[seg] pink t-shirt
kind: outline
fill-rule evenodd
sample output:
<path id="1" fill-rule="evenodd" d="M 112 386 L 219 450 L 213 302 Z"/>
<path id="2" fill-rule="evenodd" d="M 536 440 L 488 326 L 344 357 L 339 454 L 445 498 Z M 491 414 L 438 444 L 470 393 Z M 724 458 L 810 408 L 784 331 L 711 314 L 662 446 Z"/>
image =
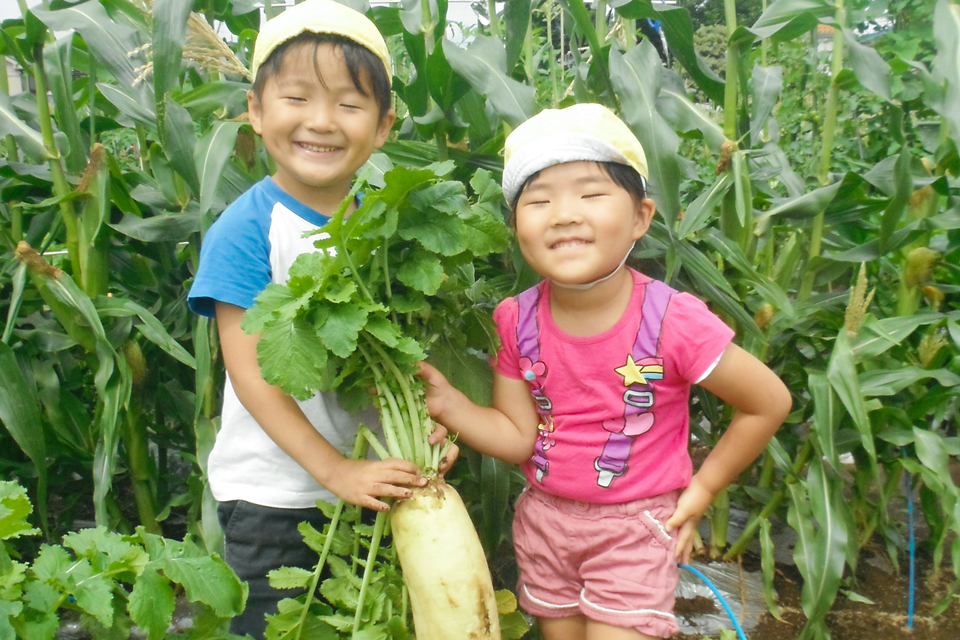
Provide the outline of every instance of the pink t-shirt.
<path id="1" fill-rule="evenodd" d="M 521 466 L 529 481 L 545 492 L 571 499 L 604 504 L 617 503 L 655 496 L 688 486 L 693 471 L 688 453 L 689 417 L 689 388 L 717 361 L 735 333 L 693 295 L 677 293 L 668 298 L 670 290 L 660 283 L 659 295 L 649 297 L 652 305 L 660 297 L 663 320 L 659 334 L 651 337 L 656 357 L 635 357 L 649 278 L 631 269 L 635 287 L 626 313 L 611 329 L 594 336 L 583 337 L 567 335 L 554 324 L 549 310 L 550 288 L 548 281 L 538 285 L 540 296 L 536 314 L 539 337 L 539 357 L 536 362 L 522 356 L 518 344 L 518 298 L 505 299 L 493 313 L 502 344 L 494 369 L 506 377 L 527 380 L 540 407 L 542 422 L 533 457 Z"/>

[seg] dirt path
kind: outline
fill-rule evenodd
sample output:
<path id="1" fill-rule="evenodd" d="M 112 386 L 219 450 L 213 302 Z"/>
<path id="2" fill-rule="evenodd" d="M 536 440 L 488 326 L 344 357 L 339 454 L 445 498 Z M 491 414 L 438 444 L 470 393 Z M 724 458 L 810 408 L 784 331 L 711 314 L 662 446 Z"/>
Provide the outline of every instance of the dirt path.
<path id="1" fill-rule="evenodd" d="M 930 578 L 930 561 L 920 560 L 917 573 L 913 630 L 906 629 L 908 605 L 909 581 L 907 567 L 903 567 L 899 574 L 883 569 L 865 560 L 859 563 L 856 585 L 850 590 L 874 602 L 869 604 L 852 600 L 841 592 L 827 618 L 832 640 L 960 640 L 960 598 L 956 598 L 944 612 L 935 617 L 931 613 L 947 592 L 953 577 L 951 571 L 942 571 L 938 578 Z M 763 615 L 757 627 L 747 633 L 749 640 L 795 640 L 806 620 L 800 601 L 802 579 L 795 567 L 780 567 L 775 579 L 783 621 L 779 621 L 768 614 Z M 691 613 L 703 610 L 704 602 L 678 602 L 678 613 L 689 607 Z M 700 640 L 705 636 L 680 634 L 674 640 Z"/>

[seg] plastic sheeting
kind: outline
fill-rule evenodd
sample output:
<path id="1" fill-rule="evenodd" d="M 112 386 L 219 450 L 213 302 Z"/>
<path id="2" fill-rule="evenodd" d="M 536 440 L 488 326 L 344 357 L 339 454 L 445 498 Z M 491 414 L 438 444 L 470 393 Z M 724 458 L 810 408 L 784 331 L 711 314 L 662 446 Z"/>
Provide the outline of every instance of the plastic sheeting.
<path id="1" fill-rule="evenodd" d="M 708 563 L 690 562 L 691 566 L 699 570 L 711 580 L 728 604 L 744 630 L 749 631 L 758 624 L 760 616 L 768 610 L 763 597 L 763 580 L 760 572 L 749 572 L 742 570 L 740 565 L 716 562 Z M 715 602 L 716 611 L 687 617 L 681 614 L 677 615 L 680 632 L 687 634 L 717 635 L 721 629 L 734 629 L 734 625 L 711 590 L 699 577 L 688 571 L 680 569 L 679 582 L 675 597 L 691 599 L 698 597 L 704 597 Z"/>

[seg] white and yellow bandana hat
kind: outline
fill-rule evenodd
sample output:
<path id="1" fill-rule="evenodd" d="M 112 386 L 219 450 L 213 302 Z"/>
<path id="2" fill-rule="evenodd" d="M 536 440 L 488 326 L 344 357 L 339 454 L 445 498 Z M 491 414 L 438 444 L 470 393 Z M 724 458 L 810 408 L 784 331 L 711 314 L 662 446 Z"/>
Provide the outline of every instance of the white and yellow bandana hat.
<path id="1" fill-rule="evenodd" d="M 349 39 L 373 52 L 383 63 L 388 78 L 392 77 L 391 62 L 386 43 L 374 23 L 362 14 L 346 6 L 332 0 L 306 0 L 287 9 L 264 24 L 260 31 L 255 44 L 251 72 L 253 79 L 262 64 L 276 48 L 285 42 L 305 32 L 336 35 Z"/>
<path id="2" fill-rule="evenodd" d="M 648 168 L 644 150 L 635 135 L 612 111 L 600 104 L 583 103 L 557 110 L 547 109 L 529 119 L 516 128 L 506 139 L 504 153 L 505 165 L 502 182 L 503 192 L 508 203 L 513 204 L 526 181 L 537 172 L 553 165 L 578 161 L 612 162 L 631 166 L 646 180 L 648 176 Z"/>

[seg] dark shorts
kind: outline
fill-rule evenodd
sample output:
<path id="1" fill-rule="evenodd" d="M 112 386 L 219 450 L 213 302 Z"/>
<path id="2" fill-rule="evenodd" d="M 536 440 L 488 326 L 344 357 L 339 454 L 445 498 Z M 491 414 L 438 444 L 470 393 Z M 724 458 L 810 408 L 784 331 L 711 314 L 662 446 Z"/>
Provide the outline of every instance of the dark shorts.
<path id="1" fill-rule="evenodd" d="M 278 590 L 271 587 L 267 576 L 269 572 L 282 566 L 302 568 L 312 570 L 318 561 L 318 554 L 307 546 L 297 528 L 300 523 L 305 521 L 321 532 L 328 520 L 318 508 L 286 509 L 266 507 L 242 501 L 231 501 L 218 504 L 218 518 L 225 535 L 225 560 L 243 581 L 249 584 L 249 595 L 245 610 L 231 621 L 230 632 L 239 635 L 249 634 L 255 638 L 262 639 L 266 624 L 265 615 L 277 613 L 277 603 L 284 598 L 294 598 L 301 594 L 302 590 Z"/>

